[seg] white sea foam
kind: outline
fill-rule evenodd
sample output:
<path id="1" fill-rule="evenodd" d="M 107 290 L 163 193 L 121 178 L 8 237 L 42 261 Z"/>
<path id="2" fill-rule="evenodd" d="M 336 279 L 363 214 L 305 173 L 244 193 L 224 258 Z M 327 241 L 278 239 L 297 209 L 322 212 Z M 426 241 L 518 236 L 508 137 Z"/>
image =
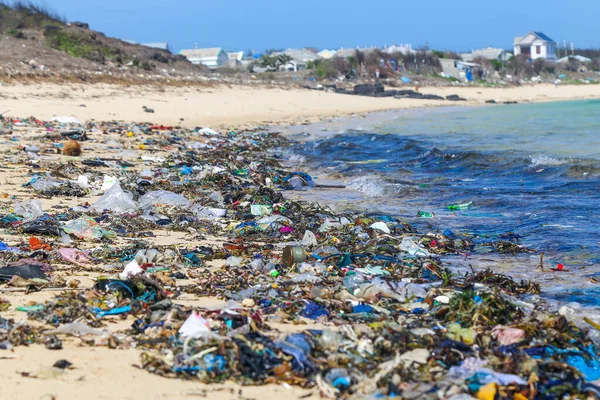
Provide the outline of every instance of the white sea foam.
<path id="1" fill-rule="evenodd" d="M 296 154 L 293 153 L 288 155 L 288 161 L 292 163 L 298 164 L 302 164 L 306 162 L 306 158 L 303 156 Z"/>
<path id="2" fill-rule="evenodd" d="M 554 158 L 544 155 L 540 155 L 536 156 L 530 155 L 530 162 L 532 166 L 538 166 L 542 165 L 549 166 L 561 165 L 565 163 L 567 161 Z"/>
<path id="3" fill-rule="evenodd" d="M 278 149 L 277 153 L 281 155 L 284 159 L 287 164 L 296 166 L 298 165 L 305 164 L 307 159 L 303 156 L 293 152 L 292 150 L 288 149 Z"/>
<path id="4" fill-rule="evenodd" d="M 368 198 L 383 197 L 399 191 L 400 185 L 390 184 L 377 175 L 364 175 L 351 180 L 347 186 L 348 189 L 354 190 L 364 194 Z"/>

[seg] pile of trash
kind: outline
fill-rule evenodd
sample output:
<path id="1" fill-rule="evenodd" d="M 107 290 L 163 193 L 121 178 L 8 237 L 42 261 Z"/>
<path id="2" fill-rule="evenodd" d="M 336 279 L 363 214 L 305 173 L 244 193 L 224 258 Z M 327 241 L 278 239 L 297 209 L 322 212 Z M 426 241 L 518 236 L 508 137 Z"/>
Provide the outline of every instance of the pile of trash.
<path id="1" fill-rule="evenodd" d="M 449 232 L 420 232 L 398 217 L 352 211 L 335 212 L 329 208 L 295 198 L 296 193 L 318 189 L 317 179 L 302 171 L 289 171 L 280 153 L 289 143 L 277 133 L 250 131 L 221 133 L 208 129 L 89 122 L 78 126 L 87 142 L 114 154 L 110 157 L 93 157 L 81 160 L 64 159 L 38 145 L 38 152 L 21 152 L 33 170 L 21 183 L 31 198 L 17 198 L 0 216 L 0 227 L 6 240 L 0 243 L 0 278 L 8 292 L 57 291 L 52 299 L 15 308 L 28 320 L 0 319 L 0 348 L 37 344 L 59 351 L 68 336 L 80 337 L 81 345 L 139 349 L 141 368 L 156 375 L 214 383 L 230 380 L 243 385 L 281 383 L 314 389 L 327 398 L 362 398 L 367 397 L 516 399 L 600 396 L 600 362 L 595 344 L 586 330 L 554 311 L 540 295 L 540 286 L 489 270 L 460 272 L 448 262 L 448 256 L 466 257 L 479 250 L 471 236 Z M 56 132 L 73 130 L 70 124 L 15 119 L 4 122 L 4 129 L 46 130 L 36 141 L 55 140 Z M 518 245 L 518 237 L 505 235 L 485 250 L 510 256 L 530 250 Z M 107 321 L 128 321 L 128 329 L 111 330 Z M 11 302 L 1 301 L 0 310 L 5 313 Z"/>

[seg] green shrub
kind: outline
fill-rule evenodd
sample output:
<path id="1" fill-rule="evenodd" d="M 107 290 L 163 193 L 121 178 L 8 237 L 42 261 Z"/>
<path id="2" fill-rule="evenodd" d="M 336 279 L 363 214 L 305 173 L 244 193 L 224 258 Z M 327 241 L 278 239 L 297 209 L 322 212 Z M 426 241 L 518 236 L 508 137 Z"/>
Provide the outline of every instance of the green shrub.
<path id="1" fill-rule="evenodd" d="M 22 31 L 15 29 L 11 29 L 6 33 L 10 36 L 19 39 L 24 39 L 25 37 L 24 33 Z"/>
<path id="2" fill-rule="evenodd" d="M 441 59 L 446 58 L 445 53 L 441 51 L 437 50 L 432 50 L 433 55 L 434 55 Z"/>
<path id="3" fill-rule="evenodd" d="M 499 60 L 492 60 L 494 59 L 490 60 L 489 61 L 492 66 L 494 70 L 499 72 L 502 70 L 503 66 L 503 62 Z"/>
<path id="4" fill-rule="evenodd" d="M 148 61 L 144 61 L 140 63 L 140 68 L 147 71 L 150 71 L 154 69 L 154 65 L 152 64 Z"/>
<path id="5" fill-rule="evenodd" d="M 270 81 L 275 79 L 275 75 L 273 72 L 269 71 L 265 72 L 257 74 L 257 78 L 261 80 Z"/>
<path id="6" fill-rule="evenodd" d="M 447 76 L 449 77 L 443 77 L 443 78 L 448 80 L 449 81 L 453 83 L 458 82 L 460 82 L 460 80 L 452 76 Z"/>
<path id="7" fill-rule="evenodd" d="M 61 31 L 56 32 L 51 36 L 47 38 L 50 46 L 56 49 L 64 51 L 74 57 L 80 57 L 84 58 L 88 57 L 96 50 L 94 46 L 88 42 L 81 36 L 69 33 L 61 30 Z"/>

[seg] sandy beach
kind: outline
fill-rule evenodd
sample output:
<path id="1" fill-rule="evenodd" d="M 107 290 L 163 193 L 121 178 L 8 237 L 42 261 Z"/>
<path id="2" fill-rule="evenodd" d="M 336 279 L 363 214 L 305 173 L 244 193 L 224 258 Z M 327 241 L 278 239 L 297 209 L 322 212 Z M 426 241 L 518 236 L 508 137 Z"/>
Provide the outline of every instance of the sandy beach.
<path id="1" fill-rule="evenodd" d="M 99 399 L 180 399 L 187 398 L 246 399 L 277 396 L 283 399 L 295 399 L 306 395 L 318 398 L 315 391 L 308 391 L 286 385 L 275 385 L 243 387 L 230 383 L 206 385 L 199 382 L 164 378 L 150 373 L 140 368 L 140 349 L 110 349 L 105 346 L 93 347 L 84 344 L 79 337 L 63 337 L 63 349 L 59 351 L 48 350 L 42 345 L 20 346 L 1 354 L 0 361 L 0 384 L 3 389 L 0 398 L 58 400 Z M 22 155 L 17 146 L 4 142 L 0 147 L 6 158 L 0 176 L 0 193 L 6 194 L 0 201 L 0 209 L 9 214 L 14 203 L 36 197 L 29 189 L 21 187 L 23 183 L 29 179 L 30 169 L 7 161 L 15 154 Z M 0 290 L 0 296 L 11 303 L 10 308 L 2 313 L 3 318 L 12 318 L 16 321 L 27 321 L 26 313 L 16 311 L 16 307 L 45 302 L 53 298 L 59 291 L 42 291 L 25 295 L 23 290 Z M 213 245 L 221 246 L 224 238 L 196 239 L 191 233 L 156 230 L 154 238 L 147 238 L 150 246 L 188 246 Z M 141 156 L 139 145 L 144 137 L 131 137 L 123 140 L 117 135 L 106 135 L 90 142 L 84 142 L 84 158 L 110 157 L 111 153 L 106 151 L 106 143 L 119 139 L 124 149 L 134 149 Z M 65 279 L 75 279 L 80 282 L 80 289 L 91 288 L 98 277 L 105 275 L 97 270 L 73 270 L 73 265 L 53 264 L 55 274 Z M 94 203 L 100 196 L 93 195 L 85 198 L 40 198 L 43 210 L 55 210 L 65 207 L 73 207 L 87 202 Z M 199 297 L 183 294 L 173 302 L 188 307 L 205 307 L 223 304 L 222 300 L 210 296 Z M 122 332 L 130 328 L 135 319 L 131 316 L 125 319 L 107 318 L 107 331 L 113 333 Z M 45 171 L 49 162 L 80 162 L 80 158 L 46 153 L 41 159 L 41 168 Z M 0 240 L 9 245 L 20 245 L 28 241 L 31 235 L 25 234 L 12 235 L 3 230 Z M 31 135 L 36 129 L 21 128 L 12 133 L 20 139 L 20 145 L 40 143 Z M 57 360 L 67 360 L 75 365 L 75 369 L 64 371 L 50 368 Z M 272 327 L 283 332 L 302 331 L 307 327 L 273 323 Z M 39 102 L 38 107 L 58 110 L 64 106 L 55 99 Z M 98 244 L 80 242 L 77 247 L 92 249 Z M 118 240 L 117 245 L 129 245 L 136 240 Z M 152 152 L 152 156 L 167 157 L 169 152 Z M 193 280 L 179 280 L 178 285 L 194 284 Z M 224 263 L 218 260 L 211 264 L 216 267 Z M 28 321 L 33 326 L 41 326 L 34 321 Z M 91 98 L 83 96 L 77 100 Z M 316 329 L 320 324 L 313 324 Z"/>
<path id="2" fill-rule="evenodd" d="M 35 116 L 41 119 L 49 119 L 55 116 L 73 116 L 83 122 L 87 120 L 106 121 L 110 120 L 127 121 L 150 121 L 157 124 L 189 126 L 235 127 L 280 124 L 296 124 L 316 121 L 324 118 L 385 110 L 464 105 L 483 105 L 487 100 L 528 102 L 557 101 L 596 98 L 600 97 L 600 85 L 576 85 L 555 87 L 547 84 L 502 88 L 468 87 L 426 87 L 418 89 L 424 93 L 445 96 L 455 94 L 467 99 L 466 103 L 431 100 L 360 97 L 305 89 L 250 87 L 232 87 L 218 86 L 209 88 L 195 87 L 182 88 L 176 87 L 98 85 L 66 85 L 40 84 L 36 85 L 7 85 L 0 87 L 0 114 L 17 116 Z M 151 115 L 143 111 L 144 105 L 156 111 Z"/>
<path id="3" fill-rule="evenodd" d="M 0 400 L 334 400 L 535 400 L 600 399 L 600 89 L 599 2 L 573 3 L 570 21 L 565 8 L 539 1 L 493 3 L 493 13 L 473 2 L 466 7 L 447 2 L 381 2 L 103 1 L 0 0 Z"/>
<path id="4" fill-rule="evenodd" d="M 464 105 L 484 105 L 486 100 L 532 102 L 600 98 L 600 85 L 561 86 L 543 85 L 497 89 L 472 87 L 421 88 L 421 92 L 442 95 L 457 94 L 469 100 L 465 102 L 449 102 L 361 97 L 298 89 L 275 89 L 242 87 L 186 88 L 125 87 L 106 85 L 76 85 L 60 86 L 43 84 L 36 85 L 4 86 L 0 87 L 0 111 L 4 116 L 35 117 L 46 121 L 56 116 L 72 116 L 82 121 L 150 121 L 157 124 L 192 126 L 210 126 L 216 128 L 305 123 L 327 118 L 385 110 Z M 262 387 L 240 387 L 232 384 L 218 385 L 204 385 L 197 382 L 163 378 L 139 369 L 139 352 L 135 349 L 120 350 L 84 346 L 79 339 L 71 338 L 64 341 L 65 350 L 52 352 L 39 345 L 20 347 L 0 355 L 2 398 L 59 400 L 76 399 L 170 399 L 199 398 L 232 399 L 236 398 L 257 399 L 275 396 L 282 400 L 298 399 L 302 396 L 318 397 L 318 390 L 306 391 L 281 384 Z M 10 193 L 11 197 L 0 201 L 6 213 L 15 202 L 29 198 L 33 194 L 20 186 L 31 176 L 28 168 L 8 163 L 0 175 L 2 180 L 1 193 Z M 24 314 L 13 310 L 16 306 L 49 300 L 55 293 L 42 292 L 29 295 L 21 293 L 4 293 L 13 306 L 3 316 L 23 320 Z M 47 379 L 35 379 L 24 376 L 20 372 L 34 372 L 47 367 L 59 359 L 68 359 L 77 368 Z M 203 244 L 180 232 L 162 233 L 150 241 L 155 245 L 171 245 L 183 243 L 187 246 Z M 42 199 L 44 210 L 56 206 L 75 206 L 85 201 L 94 202 L 97 196 L 83 199 Z M 105 148 L 108 136 L 99 140 L 84 144 L 85 158 L 108 154 Z M 110 318 L 109 331 L 127 329 L 135 319 L 131 315 L 125 320 Z M 74 274 L 83 287 L 90 287 L 99 273 L 93 272 Z M 181 297 L 175 303 L 204 305 L 208 302 L 219 303 L 215 298 L 192 300 Z M 121 140 L 125 148 L 138 150 L 139 137 Z M 28 234 L 17 237 L 4 236 L 2 240 L 12 245 L 28 239 Z M 75 159 L 59 155 L 44 155 L 45 160 L 67 162 Z M 4 144 L 0 148 L 8 156 L 18 150 L 17 144 Z M 35 144 L 34 136 L 29 136 L 18 144 Z M 60 273 L 69 277 L 72 270 L 58 266 Z M 283 331 L 300 328 L 283 325 L 277 327 Z M 142 106 L 153 108 L 155 112 L 151 114 L 143 112 Z M 157 151 L 154 156 L 167 155 Z"/>

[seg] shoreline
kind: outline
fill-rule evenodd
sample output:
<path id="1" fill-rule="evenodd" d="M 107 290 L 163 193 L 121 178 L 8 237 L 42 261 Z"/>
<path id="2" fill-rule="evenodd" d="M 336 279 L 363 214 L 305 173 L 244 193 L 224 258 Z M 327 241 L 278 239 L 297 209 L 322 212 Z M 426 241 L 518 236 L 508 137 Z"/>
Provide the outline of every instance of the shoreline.
<path id="1" fill-rule="evenodd" d="M 513 101 L 524 103 L 577 100 L 600 98 L 600 85 L 575 85 L 554 87 L 546 84 L 505 88 L 463 87 L 424 87 L 419 90 L 425 94 L 436 94 L 444 96 L 456 94 L 468 100 L 456 102 L 434 100 L 379 98 L 339 94 L 307 89 L 234 86 L 160 88 L 148 86 L 130 86 L 103 84 L 88 85 L 84 84 L 40 84 L 36 85 L 0 85 L 0 115 L 22 117 L 34 116 L 42 120 L 48 120 L 56 116 L 72 116 L 83 122 L 87 120 L 132 122 L 151 121 L 156 124 L 189 127 L 200 126 L 218 129 L 240 129 L 266 125 L 273 126 L 307 124 L 333 118 L 393 110 L 420 109 L 459 106 L 475 106 L 486 105 L 486 100 L 494 100 L 498 102 Z M 150 114 L 143 111 L 144 106 L 155 110 Z"/>

